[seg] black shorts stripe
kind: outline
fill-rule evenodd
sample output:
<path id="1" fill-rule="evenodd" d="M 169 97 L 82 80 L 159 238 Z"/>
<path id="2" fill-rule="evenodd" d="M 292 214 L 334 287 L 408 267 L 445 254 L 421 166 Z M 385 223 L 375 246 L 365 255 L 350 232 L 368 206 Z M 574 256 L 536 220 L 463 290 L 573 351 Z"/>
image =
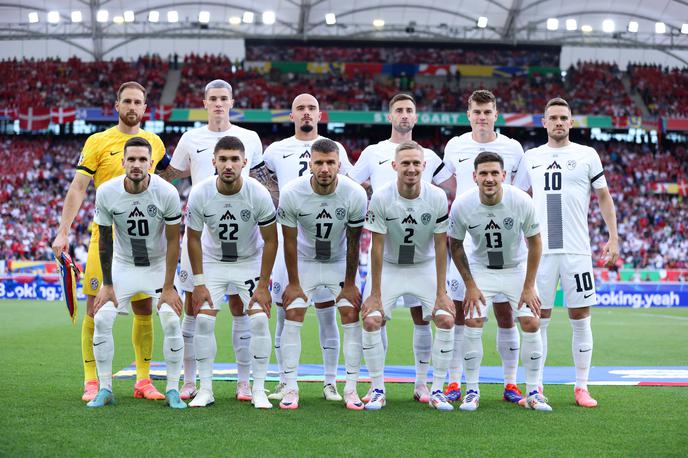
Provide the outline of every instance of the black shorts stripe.
<path id="1" fill-rule="evenodd" d="M 604 175 L 604 173 L 603 171 L 601 172 L 597 175 L 595 176 L 591 179 L 591 183 L 595 182 L 598 179 Z"/>
<path id="2" fill-rule="evenodd" d="M 265 221 L 259 222 L 258 223 L 259 226 L 264 226 L 269 225 L 276 221 L 276 216 L 272 216 L 271 218 Z"/>
<path id="3" fill-rule="evenodd" d="M 83 166 L 80 165 L 76 167 L 77 170 L 81 170 L 86 172 L 91 175 L 94 175 L 96 172 L 84 166 Z"/>
<path id="4" fill-rule="evenodd" d="M 436 220 L 436 224 L 438 224 L 447 220 L 448 218 L 448 214 L 445 214 L 445 215 L 441 217 Z"/>
<path id="5" fill-rule="evenodd" d="M 164 220 L 167 221 L 173 221 L 179 219 L 181 219 L 182 215 L 180 213 L 179 215 L 171 217 L 164 217 Z"/>
<path id="6" fill-rule="evenodd" d="M 352 220 L 348 221 L 348 225 L 354 225 L 363 223 L 365 219 L 364 218 L 362 219 L 356 220 Z"/>
<path id="7" fill-rule="evenodd" d="M 440 164 L 435 170 L 433 174 L 433 177 L 437 175 L 445 166 L 444 162 L 441 162 Z"/>
<path id="8" fill-rule="evenodd" d="M 260 168 L 264 166 L 266 166 L 265 165 L 264 161 L 260 161 L 262 162 L 258 164 L 250 169 L 251 170 L 255 170 Z"/>

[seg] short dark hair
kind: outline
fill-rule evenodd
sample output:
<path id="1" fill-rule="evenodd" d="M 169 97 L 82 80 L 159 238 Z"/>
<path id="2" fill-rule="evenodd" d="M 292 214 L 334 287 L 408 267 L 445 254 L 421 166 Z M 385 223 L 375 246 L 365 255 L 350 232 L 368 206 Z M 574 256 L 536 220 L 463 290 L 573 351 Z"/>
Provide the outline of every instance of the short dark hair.
<path id="1" fill-rule="evenodd" d="M 122 83 L 119 88 L 117 92 L 117 99 L 119 102 L 121 95 L 121 93 L 126 89 L 130 88 L 140 90 L 143 94 L 144 98 L 144 102 L 146 100 L 147 92 L 145 88 L 140 84 L 138 82 L 132 81 L 127 81 L 129 82 Z"/>
<path id="2" fill-rule="evenodd" d="M 320 138 L 313 143 L 311 147 L 311 152 L 316 151 L 322 153 L 328 153 L 339 152 L 338 144 L 330 139 L 326 138 Z"/>
<path id="3" fill-rule="evenodd" d="M 480 89 L 475 91 L 468 97 L 468 109 L 470 109 L 471 103 L 474 102 L 477 104 L 481 104 L 492 103 L 495 108 L 497 109 L 496 98 L 492 92 L 488 90 L 484 89 Z"/>
<path id="4" fill-rule="evenodd" d="M 560 97 L 556 97 L 551 99 L 547 102 L 544 112 L 546 114 L 547 111 L 550 107 L 555 106 L 563 106 L 567 108 L 571 114 L 571 110 L 569 105 L 567 101 L 564 99 Z"/>
<path id="5" fill-rule="evenodd" d="M 414 106 L 414 108 L 416 107 L 416 103 L 415 99 L 411 94 L 407 93 L 397 93 L 397 94 L 393 96 L 389 102 L 389 109 L 391 110 L 394 104 L 400 101 L 402 101 L 407 100 L 412 102 Z"/>
<path id="6" fill-rule="evenodd" d="M 240 151 L 245 156 L 245 149 L 244 145 L 240 139 L 236 137 L 232 136 L 224 136 L 216 143 L 213 154 L 217 154 L 221 150 L 225 150 Z"/>
<path id="7" fill-rule="evenodd" d="M 483 151 L 475 158 L 474 163 L 474 169 L 477 170 L 479 164 L 486 163 L 494 162 L 498 162 L 502 171 L 504 168 L 504 162 L 502 157 L 498 153 L 490 151 Z"/>
<path id="8" fill-rule="evenodd" d="M 144 147 L 148 149 L 149 157 L 152 157 L 152 146 L 149 141 L 142 137 L 132 137 L 126 142 L 123 148 L 123 156 L 126 156 L 127 148 L 132 147 Z"/>

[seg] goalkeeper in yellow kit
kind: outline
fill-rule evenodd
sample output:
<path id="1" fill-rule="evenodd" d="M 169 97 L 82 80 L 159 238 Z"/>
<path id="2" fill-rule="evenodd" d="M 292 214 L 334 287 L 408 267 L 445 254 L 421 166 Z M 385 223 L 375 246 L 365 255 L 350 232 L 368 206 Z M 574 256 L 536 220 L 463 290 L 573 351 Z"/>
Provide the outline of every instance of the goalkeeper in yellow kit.
<path id="1" fill-rule="evenodd" d="M 96 188 L 112 178 L 123 174 L 123 145 L 132 137 L 144 137 L 152 146 L 152 170 L 164 170 L 169 162 L 162 140 L 155 134 L 142 130 L 140 124 L 146 109 L 146 89 L 137 82 L 125 82 L 118 88 L 115 106 L 119 118 L 116 126 L 90 136 L 85 143 L 76 172 L 65 199 L 57 235 L 51 247 L 57 257 L 69 247 L 68 235 L 74 219 L 85 197 L 91 178 Z M 98 251 L 99 234 L 97 226 L 93 225 L 86 268 L 83 278 L 83 291 L 87 296 L 87 311 L 82 324 L 82 352 L 85 382 L 82 400 L 91 401 L 99 390 L 93 346 L 94 320 L 94 301 L 102 282 L 102 274 Z M 150 362 L 152 357 L 153 331 L 151 318 L 152 310 L 152 299 L 142 294 L 133 297 L 132 308 L 134 314 L 132 334 L 132 342 L 135 350 L 136 374 L 134 397 L 161 400 L 166 398 L 152 384 L 150 378 Z"/>

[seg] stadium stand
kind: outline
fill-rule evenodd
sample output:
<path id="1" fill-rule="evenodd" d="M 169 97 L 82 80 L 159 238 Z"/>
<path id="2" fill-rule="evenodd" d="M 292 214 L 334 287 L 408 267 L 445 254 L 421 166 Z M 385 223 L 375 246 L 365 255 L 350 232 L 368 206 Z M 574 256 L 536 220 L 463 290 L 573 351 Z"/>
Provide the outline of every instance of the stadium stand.
<path id="1" fill-rule="evenodd" d="M 641 96 L 651 114 L 666 116 L 688 117 L 688 69 L 674 68 L 670 69 L 655 65 L 629 65 L 628 70 L 632 86 Z"/>

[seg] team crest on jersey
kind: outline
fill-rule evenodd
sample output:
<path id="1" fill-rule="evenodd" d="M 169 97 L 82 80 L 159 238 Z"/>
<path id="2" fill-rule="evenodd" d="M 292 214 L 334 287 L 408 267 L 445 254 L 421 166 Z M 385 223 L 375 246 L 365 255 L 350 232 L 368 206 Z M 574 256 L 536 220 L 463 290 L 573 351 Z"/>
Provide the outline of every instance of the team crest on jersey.
<path id="1" fill-rule="evenodd" d="M 573 170 L 576 168 L 576 164 L 577 165 L 575 160 L 570 160 L 568 161 L 567 162 L 567 167 L 569 170 Z"/>
<path id="2" fill-rule="evenodd" d="M 243 222 L 248 222 L 251 216 L 251 214 L 250 210 L 246 209 L 245 209 L 241 211 L 240 216 Z"/>
<path id="3" fill-rule="evenodd" d="M 450 289 L 452 292 L 456 292 L 457 291 L 459 287 L 459 283 L 458 280 L 454 279 L 452 279 L 450 283 Z"/>
<path id="4" fill-rule="evenodd" d="M 180 270 L 180 275 L 179 273 L 180 279 L 181 281 L 185 283 L 188 278 L 188 272 L 185 270 Z"/>
<path id="5" fill-rule="evenodd" d="M 94 277 L 90 279 L 90 285 L 92 290 L 97 290 L 99 285 L 99 280 L 96 278 Z"/>
<path id="6" fill-rule="evenodd" d="M 336 209 L 335 214 L 335 215 L 338 220 L 342 220 L 344 219 L 346 215 L 346 211 L 344 208 L 340 207 Z"/>
<path id="7" fill-rule="evenodd" d="M 154 204 L 150 204 L 147 208 L 147 212 L 150 217 L 154 217 L 157 215 L 158 209 Z"/>
<path id="8" fill-rule="evenodd" d="M 506 217 L 503 221 L 504 226 L 507 230 L 511 230 L 513 226 L 514 222 L 513 218 L 509 217 Z"/>
<path id="9" fill-rule="evenodd" d="M 423 213 L 421 216 L 421 221 L 423 225 L 428 225 L 431 220 L 431 214 L 429 213 Z"/>
<path id="10" fill-rule="evenodd" d="M 85 154 L 81 153 L 79 158 L 78 163 L 77 165 L 81 165 L 83 163 L 84 159 L 84 155 Z"/>
<path id="11" fill-rule="evenodd" d="M 375 219 L 375 216 L 372 210 L 368 210 L 368 211 L 366 214 L 366 222 L 370 223 L 370 224 L 374 223 Z"/>

